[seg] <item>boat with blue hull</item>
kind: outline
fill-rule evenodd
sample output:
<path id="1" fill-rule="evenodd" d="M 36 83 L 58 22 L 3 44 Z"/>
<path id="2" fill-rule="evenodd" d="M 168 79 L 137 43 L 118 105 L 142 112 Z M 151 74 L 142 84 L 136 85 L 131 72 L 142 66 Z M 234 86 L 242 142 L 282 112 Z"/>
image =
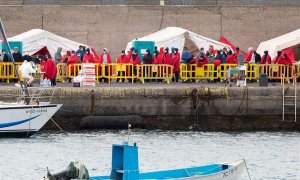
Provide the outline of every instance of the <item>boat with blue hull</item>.
<path id="1" fill-rule="evenodd" d="M 134 145 L 132 146 L 125 144 L 118 145 L 113 145 L 112 160 L 112 168 L 110 176 L 98 176 L 90 177 L 90 180 L 150 180 L 171 179 L 204 180 L 236 180 L 240 179 L 245 169 L 245 161 L 241 160 L 230 162 L 214 164 L 200 166 L 185 168 L 170 170 L 166 170 L 153 172 L 139 173 L 138 154 L 138 147 Z"/>

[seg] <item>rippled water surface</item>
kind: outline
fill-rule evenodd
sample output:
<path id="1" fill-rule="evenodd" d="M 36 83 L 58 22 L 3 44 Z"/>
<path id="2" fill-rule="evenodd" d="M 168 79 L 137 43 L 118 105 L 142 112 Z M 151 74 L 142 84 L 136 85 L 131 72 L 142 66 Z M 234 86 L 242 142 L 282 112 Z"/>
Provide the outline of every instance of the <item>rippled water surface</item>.
<path id="1" fill-rule="evenodd" d="M 201 132 L 185 132 L 145 131 L 133 130 L 130 140 L 138 143 L 139 149 L 139 153 L 140 171 L 146 171 L 168 169 L 184 167 L 242 159 L 246 159 L 250 174 L 252 179 L 300 179 L 300 133 L 294 132 L 275 132 L 271 133 L 267 132 L 237 133 Z M 127 131 L 90 131 L 88 132 L 75 132 L 71 133 L 67 136 L 63 134 L 52 132 L 44 132 L 27 139 L 0 139 L 0 179 L 16 180 L 23 179 L 40 179 L 46 174 L 46 167 L 55 172 L 62 170 L 68 165 L 70 161 L 80 161 L 86 165 L 89 170 L 90 175 L 104 175 L 109 174 L 111 158 L 111 145 L 114 143 L 119 143 L 127 139 Z M 249 179 L 245 171 L 243 179 Z"/>

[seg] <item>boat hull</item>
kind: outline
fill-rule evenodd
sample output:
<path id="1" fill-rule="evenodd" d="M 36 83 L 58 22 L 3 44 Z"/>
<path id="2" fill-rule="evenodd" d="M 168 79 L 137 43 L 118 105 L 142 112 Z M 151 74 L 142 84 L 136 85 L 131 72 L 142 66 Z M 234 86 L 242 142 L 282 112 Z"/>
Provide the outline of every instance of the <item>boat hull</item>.
<path id="1" fill-rule="evenodd" d="M 245 169 L 245 161 L 243 160 L 239 160 L 237 161 L 224 163 L 216 164 L 219 165 L 214 167 L 227 166 L 228 166 L 228 168 L 220 171 L 218 172 L 207 174 L 203 174 L 199 173 L 198 175 L 194 173 L 195 174 L 192 174 L 188 171 L 196 167 L 177 170 L 169 170 L 169 172 L 172 171 L 172 173 L 168 173 L 168 170 L 166 171 L 149 172 L 145 173 L 140 173 L 140 177 L 139 180 L 158 180 L 162 179 L 179 180 L 237 180 L 241 179 L 241 177 Z M 110 176 L 97 176 L 95 177 L 91 177 L 90 180 L 110 180 Z M 178 178 L 171 177 L 165 174 L 169 174 L 175 176 L 177 175 L 175 174 L 182 174 L 182 171 L 184 171 L 185 177 L 176 177 Z M 209 169 L 205 172 L 211 171 L 214 169 L 213 167 L 213 169 Z"/>
<path id="2" fill-rule="evenodd" d="M 0 138 L 7 137 L 29 137 L 41 129 L 48 121 L 59 109 L 63 105 L 59 104 L 53 104 L 35 105 L 31 105 L 9 104 L 5 104 L 0 106 Z"/>

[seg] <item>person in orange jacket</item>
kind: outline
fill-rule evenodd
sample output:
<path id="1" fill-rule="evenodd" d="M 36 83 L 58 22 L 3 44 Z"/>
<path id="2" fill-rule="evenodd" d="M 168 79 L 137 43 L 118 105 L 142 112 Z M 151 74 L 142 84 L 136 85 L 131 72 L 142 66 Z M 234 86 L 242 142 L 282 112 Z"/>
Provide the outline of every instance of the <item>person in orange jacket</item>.
<path id="1" fill-rule="evenodd" d="M 82 63 L 94 63 L 94 56 L 90 53 L 90 49 L 88 47 L 86 50 L 86 54 L 84 55 Z"/>

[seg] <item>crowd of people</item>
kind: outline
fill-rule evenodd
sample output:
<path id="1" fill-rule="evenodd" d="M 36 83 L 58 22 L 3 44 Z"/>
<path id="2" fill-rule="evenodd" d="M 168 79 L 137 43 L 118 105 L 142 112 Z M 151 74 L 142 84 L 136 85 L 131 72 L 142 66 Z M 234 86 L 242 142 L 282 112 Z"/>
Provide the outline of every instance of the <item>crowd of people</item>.
<path id="1" fill-rule="evenodd" d="M 238 47 L 234 50 L 228 50 L 226 47 L 216 51 L 212 45 L 206 51 L 203 47 L 198 50 L 196 54 L 189 52 L 188 48 L 185 46 L 181 55 L 179 49 L 174 47 L 170 49 L 161 47 L 159 50 L 156 46 L 153 53 L 148 48 L 145 54 L 143 54 L 143 60 L 138 52 L 138 50 L 132 47 L 127 53 L 123 49 L 117 59 L 116 63 L 123 64 L 131 64 L 135 65 L 144 64 L 163 64 L 172 65 L 173 67 L 174 76 L 173 81 L 178 82 L 180 67 L 180 63 L 191 64 L 195 64 L 200 67 L 204 66 L 206 64 L 213 64 L 218 67 L 221 64 L 236 64 L 243 65 L 244 63 L 255 64 L 277 64 L 292 65 L 291 59 L 285 54 L 280 51 L 277 52 L 277 56 L 272 60 L 267 50 L 266 50 L 262 56 L 256 52 L 253 48 L 248 48 L 248 54 L 241 51 Z M 27 55 L 22 56 L 17 47 L 15 47 L 12 54 L 15 62 L 25 62 L 23 63 L 31 62 L 34 64 L 40 64 L 41 71 L 45 73 L 45 78 L 48 78 L 54 87 L 56 84 L 56 64 L 61 63 L 66 63 L 68 67 L 70 64 L 86 63 L 109 64 L 113 62 L 107 48 L 104 48 L 99 56 L 95 56 L 90 49 L 80 45 L 77 51 L 73 50 L 67 51 L 66 54 L 62 55 L 62 48 L 58 48 L 53 58 L 47 53 L 43 55 L 39 54 L 35 54 L 31 56 Z M 9 57 L 3 49 L 0 61 L 6 62 L 10 62 Z M 135 76 L 138 72 L 134 69 Z M 124 83 L 125 79 L 119 79 Z M 105 82 L 110 82 L 106 79 L 104 79 Z M 74 68 L 70 70 L 74 73 Z M 33 81 L 31 77 L 29 81 Z M 120 76 L 125 74 L 119 74 Z"/>

